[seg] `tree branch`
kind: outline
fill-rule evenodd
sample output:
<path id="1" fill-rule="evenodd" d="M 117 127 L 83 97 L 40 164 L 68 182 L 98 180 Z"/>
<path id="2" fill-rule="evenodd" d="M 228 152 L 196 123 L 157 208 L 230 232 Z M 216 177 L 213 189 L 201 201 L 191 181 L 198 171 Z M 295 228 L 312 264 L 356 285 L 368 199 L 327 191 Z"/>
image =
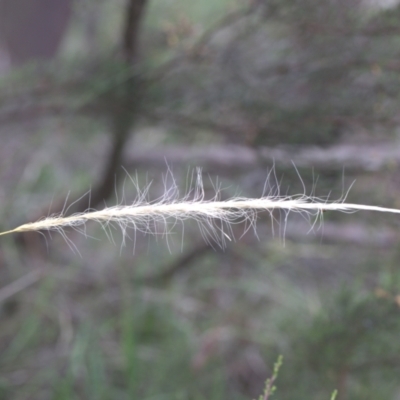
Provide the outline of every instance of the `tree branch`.
<path id="1" fill-rule="evenodd" d="M 137 278 L 135 281 L 139 283 L 156 284 L 165 282 L 170 279 L 178 273 L 182 271 L 191 266 L 194 262 L 204 255 L 213 248 L 205 242 L 200 242 L 180 257 L 175 261 L 169 265 L 165 267 L 158 273 Z"/>
<path id="2" fill-rule="evenodd" d="M 265 147 L 253 148 L 237 145 L 189 146 L 178 145 L 154 149 L 137 149 L 130 153 L 125 161 L 124 166 L 130 170 L 139 167 L 154 167 L 165 168 L 165 161 L 175 164 L 187 164 L 197 166 L 202 166 L 209 171 L 245 171 L 259 167 L 266 163 L 271 164 L 275 163 L 283 167 L 292 167 L 293 163 L 298 167 L 314 167 L 320 170 L 333 170 L 346 168 L 346 170 L 365 172 L 366 171 L 378 171 L 384 169 L 389 165 L 397 165 L 400 161 L 400 146 L 392 142 L 383 142 L 379 144 L 342 144 L 324 148 L 313 146 L 285 147 Z"/>
<path id="3" fill-rule="evenodd" d="M 123 39 L 122 43 L 123 47 L 122 49 L 124 58 L 126 62 L 131 63 L 135 62 L 137 57 L 138 47 L 138 40 L 140 24 L 142 19 L 145 7 L 147 0 L 129 0 L 127 6 L 126 17 L 122 35 Z"/>
<path id="4" fill-rule="evenodd" d="M 90 206 L 95 208 L 109 198 L 113 193 L 120 175 L 119 169 L 122 163 L 122 155 L 124 148 L 136 119 L 139 106 L 138 98 L 141 98 L 138 94 L 141 89 L 141 84 L 138 77 L 133 73 L 131 78 L 125 81 L 121 88 L 116 87 L 113 92 L 109 94 L 111 103 L 117 104 L 111 117 L 113 142 L 103 175 L 99 183 L 92 193 Z M 138 49 L 138 39 L 140 24 L 144 11 L 147 0 L 129 0 L 127 6 L 126 18 L 122 35 L 122 49 L 125 62 L 134 68 L 138 61 L 137 57 Z M 70 213 L 81 212 L 85 211 L 88 207 L 86 198 L 78 197 L 80 198 L 69 210 Z"/>

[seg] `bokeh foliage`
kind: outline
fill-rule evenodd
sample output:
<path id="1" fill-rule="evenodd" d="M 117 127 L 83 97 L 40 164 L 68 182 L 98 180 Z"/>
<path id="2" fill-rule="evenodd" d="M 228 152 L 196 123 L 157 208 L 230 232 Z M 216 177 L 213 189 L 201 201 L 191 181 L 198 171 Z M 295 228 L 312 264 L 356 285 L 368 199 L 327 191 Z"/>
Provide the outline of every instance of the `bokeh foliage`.
<path id="1" fill-rule="evenodd" d="M 271 235 L 271 219 L 261 216 L 258 226 L 258 241 L 250 232 L 242 237 L 243 227 L 233 228 L 238 240 L 221 249 L 204 244 L 195 225 L 189 224 L 168 238 L 135 236 L 122 248 L 120 232 L 110 242 L 102 230 L 89 226 L 87 239 L 69 231 L 72 247 L 58 235 L 43 240 L 39 235 L 2 238 L 0 252 L 0 320 L 0 399 L 251 399 L 259 396 L 279 354 L 284 356 L 274 396 L 281 399 L 328 399 L 335 388 L 340 399 L 396 398 L 400 361 L 398 339 L 399 324 L 398 221 L 363 214 L 339 216 L 326 214 L 325 227 L 308 236 L 309 224 L 293 216 Z M 5 229 L 51 212 L 60 211 L 69 190 L 73 202 L 91 186 L 98 207 L 134 197 L 137 193 L 121 165 L 144 186 L 153 180 L 149 198 L 158 199 L 169 185 L 161 177 L 167 162 L 146 158 L 155 149 L 173 149 L 170 167 L 182 192 L 190 179 L 189 166 L 202 166 L 212 179 L 204 181 L 207 199 L 212 197 L 222 174 L 223 198 L 238 194 L 250 197 L 260 196 L 273 161 L 266 162 L 261 156 L 265 146 L 296 150 L 352 144 L 372 145 L 384 140 L 394 144 L 398 134 L 399 36 L 397 21 L 400 8 L 381 9 L 356 0 L 324 1 L 300 0 L 260 1 L 150 1 L 141 20 L 139 44 L 131 60 L 122 39 L 129 1 L 74 1 L 72 17 L 56 58 L 10 67 L 2 73 L 0 84 L 1 157 L 0 162 L 0 225 Z M 351 201 L 399 207 L 398 164 L 391 164 L 380 170 L 356 168 L 346 173 L 332 165 L 314 173 L 312 164 L 289 169 L 278 160 L 269 190 L 293 194 L 303 190 L 303 185 L 323 198 L 331 192 L 340 197 L 355 177 L 358 183 L 349 196 Z M 233 145 L 260 158 L 255 168 L 227 167 L 223 171 L 182 154 L 193 149 L 206 152 L 216 146 L 229 151 Z M 7 290 L 33 271 L 41 277 L 8 296 Z M 71 207 L 70 212 L 88 206 L 88 195 Z"/>

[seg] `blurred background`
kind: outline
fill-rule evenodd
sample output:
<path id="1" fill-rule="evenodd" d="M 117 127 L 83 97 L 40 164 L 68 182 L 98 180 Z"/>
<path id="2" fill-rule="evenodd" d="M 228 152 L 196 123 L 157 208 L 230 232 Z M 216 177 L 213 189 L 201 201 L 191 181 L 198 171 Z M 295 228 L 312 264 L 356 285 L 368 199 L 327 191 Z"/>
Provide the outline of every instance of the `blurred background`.
<path id="1" fill-rule="evenodd" d="M 206 199 L 211 199 L 219 187 L 222 200 L 233 196 L 258 197 L 264 193 L 309 194 L 334 201 L 346 197 L 349 202 L 400 208 L 400 94 L 400 8 L 397 1 L 351 0 L 162 0 L 0 0 L 0 231 L 64 210 L 68 214 L 122 202 L 132 203 L 138 194 L 131 176 L 143 190 L 151 181 L 147 199 L 156 200 L 175 183 L 185 195 L 195 167 L 202 167 Z M 85 237 L 67 229 L 67 237 L 35 233 L 3 236 L 0 241 L 0 399 L 208 399 L 252 399 L 260 395 L 279 355 L 284 356 L 276 399 L 328 399 L 335 388 L 339 399 L 400 399 L 400 324 L 399 217 L 367 213 L 339 214 L 327 212 L 322 223 L 295 215 L 259 215 L 256 234 L 240 224 L 232 226 L 235 239 L 223 246 L 203 238 L 196 223 L 178 224 L 168 236 L 130 232 L 125 244 L 117 228 L 111 237 L 97 224 L 88 224 Z"/>

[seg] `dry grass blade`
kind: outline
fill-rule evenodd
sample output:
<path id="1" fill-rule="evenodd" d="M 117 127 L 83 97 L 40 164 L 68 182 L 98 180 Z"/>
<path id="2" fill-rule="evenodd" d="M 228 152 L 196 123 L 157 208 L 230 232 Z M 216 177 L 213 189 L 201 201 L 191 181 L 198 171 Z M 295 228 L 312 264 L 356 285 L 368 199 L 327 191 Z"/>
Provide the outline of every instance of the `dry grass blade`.
<path id="1" fill-rule="evenodd" d="M 90 221 L 95 221 L 103 224 L 116 223 L 122 227 L 129 225 L 136 229 L 151 220 L 156 221 L 161 220 L 165 221 L 170 218 L 181 220 L 194 219 L 199 222 L 211 219 L 229 223 L 233 223 L 238 220 L 252 220 L 258 212 L 265 211 L 271 213 L 275 210 L 282 210 L 286 212 L 299 212 L 318 216 L 321 212 L 328 211 L 350 212 L 359 211 L 369 211 L 400 214 L 399 209 L 368 205 L 337 202 L 329 203 L 316 201 L 312 198 L 302 196 L 302 198 L 283 198 L 269 197 L 257 199 L 236 198 L 225 201 L 189 201 L 140 205 L 116 206 L 97 211 L 91 211 L 65 217 L 61 215 L 49 217 L 36 222 L 24 224 L 14 229 L 0 233 L 2 235 L 20 232 L 48 230 L 56 230 L 83 225 Z"/>
<path id="2" fill-rule="evenodd" d="M 279 196 L 279 188 L 260 198 L 249 198 L 235 197 L 221 202 L 219 196 L 219 189 L 212 200 L 205 200 L 201 171 L 197 169 L 197 180 L 184 198 L 178 196 L 179 191 L 172 176 L 172 186 L 167 187 L 165 179 L 165 190 L 163 198 L 155 202 L 150 202 L 146 199 L 149 187 L 140 192 L 137 182 L 132 181 L 138 190 L 138 195 L 136 201 L 129 205 L 121 205 L 105 208 L 99 211 L 93 210 L 67 216 L 60 214 L 47 217 L 35 222 L 24 224 L 13 229 L 0 233 L 0 236 L 19 232 L 40 231 L 56 231 L 60 233 L 67 239 L 65 232 L 65 228 L 72 228 L 85 234 L 86 223 L 92 221 L 100 223 L 106 232 L 112 237 L 111 227 L 119 227 L 125 237 L 128 228 L 148 234 L 169 234 L 177 223 L 182 223 L 187 220 L 192 220 L 196 221 L 204 238 L 208 241 L 212 240 L 224 248 L 226 239 L 230 240 L 234 237 L 232 229 L 233 225 L 241 223 L 246 223 L 246 230 L 255 228 L 258 213 L 265 212 L 269 213 L 272 223 L 277 222 L 274 211 L 280 211 L 284 216 L 283 221 L 286 225 L 288 215 L 292 212 L 298 213 L 315 222 L 321 220 L 324 211 L 335 211 L 349 213 L 357 211 L 367 211 L 400 214 L 400 210 L 396 209 L 370 205 L 349 203 L 345 202 L 346 195 L 341 201 L 328 202 L 316 197 L 303 194 L 292 196 Z M 165 231 L 160 231 L 161 225 Z"/>

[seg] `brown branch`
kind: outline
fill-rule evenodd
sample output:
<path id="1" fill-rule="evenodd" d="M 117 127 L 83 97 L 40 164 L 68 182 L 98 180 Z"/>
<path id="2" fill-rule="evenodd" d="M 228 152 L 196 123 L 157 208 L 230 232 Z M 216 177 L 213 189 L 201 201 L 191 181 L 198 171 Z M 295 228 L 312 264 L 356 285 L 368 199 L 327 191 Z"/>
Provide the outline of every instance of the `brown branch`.
<path id="1" fill-rule="evenodd" d="M 121 87 L 113 87 L 105 97 L 112 107 L 113 112 L 110 117 L 112 126 L 111 133 L 113 142 L 105 166 L 103 174 L 97 185 L 93 190 L 91 196 L 90 206 L 94 208 L 98 207 L 114 193 L 114 189 L 120 176 L 119 169 L 122 163 L 122 156 L 125 144 L 129 137 L 137 117 L 139 106 L 140 91 L 142 86 L 136 74 L 133 73 L 129 80 L 124 81 Z M 138 38 L 140 23 L 143 16 L 144 8 L 147 0 L 129 0 L 127 6 L 127 11 L 121 40 L 123 49 L 123 56 L 126 63 L 132 66 L 132 71 L 138 62 L 137 57 Z M 86 196 L 79 195 L 77 200 L 68 209 L 69 214 L 85 211 L 88 207 L 88 200 Z M 58 201 L 47 213 L 59 213 L 64 207 L 64 201 Z M 19 241 L 24 244 L 24 239 Z"/>
<path id="2" fill-rule="evenodd" d="M 0 304 L 7 300 L 11 297 L 20 292 L 24 290 L 38 281 L 43 277 L 44 273 L 43 267 L 32 271 L 28 273 L 16 280 L 10 283 L 6 286 L 0 288 Z"/>
<path id="3" fill-rule="evenodd" d="M 127 80 L 123 84 L 122 88 L 116 87 L 109 95 L 109 103 L 113 105 L 114 112 L 111 118 L 113 142 L 103 175 L 98 186 L 92 191 L 90 206 L 95 208 L 109 198 L 113 193 L 118 180 L 121 174 L 119 170 L 122 163 L 122 156 L 125 145 L 129 137 L 138 113 L 141 84 L 138 77 L 134 74 Z M 129 0 L 127 6 L 126 17 L 122 35 L 123 55 L 125 62 L 134 68 L 138 61 L 137 57 L 138 47 L 138 40 L 140 24 L 144 14 L 144 10 L 147 0 Z M 85 211 L 88 207 L 88 203 L 85 197 L 81 197 L 69 210 L 70 213 Z"/>
<path id="4" fill-rule="evenodd" d="M 191 266 L 194 262 L 196 260 L 205 255 L 208 251 L 213 250 L 211 246 L 205 242 L 200 242 L 187 252 L 175 261 L 166 267 L 162 268 L 161 272 L 154 274 L 142 277 L 137 278 L 136 282 L 140 283 L 157 284 L 165 282 L 180 272 Z"/>
<path id="5" fill-rule="evenodd" d="M 123 55 L 126 62 L 131 63 L 136 61 L 138 49 L 138 42 L 139 30 L 140 26 L 147 0 L 129 0 L 127 6 L 126 17 L 122 35 L 123 37 Z"/>
<path id="6" fill-rule="evenodd" d="M 270 165 L 274 163 L 282 167 L 292 167 L 293 163 L 298 167 L 315 168 L 328 171 L 346 168 L 347 171 L 377 171 L 385 169 L 389 165 L 397 165 L 400 161 L 400 146 L 390 142 L 385 142 L 378 144 L 342 144 L 324 148 L 313 146 L 285 147 L 265 147 L 253 148 L 237 145 L 187 146 L 179 145 L 153 149 L 137 149 L 130 153 L 125 161 L 124 166 L 130 169 L 139 167 L 154 167 L 165 168 L 165 161 L 175 164 L 201 166 L 208 170 L 213 170 L 221 172 L 244 171 L 253 169 L 262 166 L 266 163 Z"/>
<path id="7" fill-rule="evenodd" d="M 236 135 L 239 136 L 243 135 L 243 130 L 240 126 L 231 124 L 231 125 L 212 120 L 213 119 L 199 117 L 192 115 L 186 115 L 182 113 L 170 112 L 168 111 L 152 110 L 141 108 L 141 116 L 143 117 L 153 124 L 156 122 L 160 122 L 164 124 L 172 124 L 181 128 L 186 128 L 190 129 L 197 128 L 214 131 L 220 134 Z"/>

